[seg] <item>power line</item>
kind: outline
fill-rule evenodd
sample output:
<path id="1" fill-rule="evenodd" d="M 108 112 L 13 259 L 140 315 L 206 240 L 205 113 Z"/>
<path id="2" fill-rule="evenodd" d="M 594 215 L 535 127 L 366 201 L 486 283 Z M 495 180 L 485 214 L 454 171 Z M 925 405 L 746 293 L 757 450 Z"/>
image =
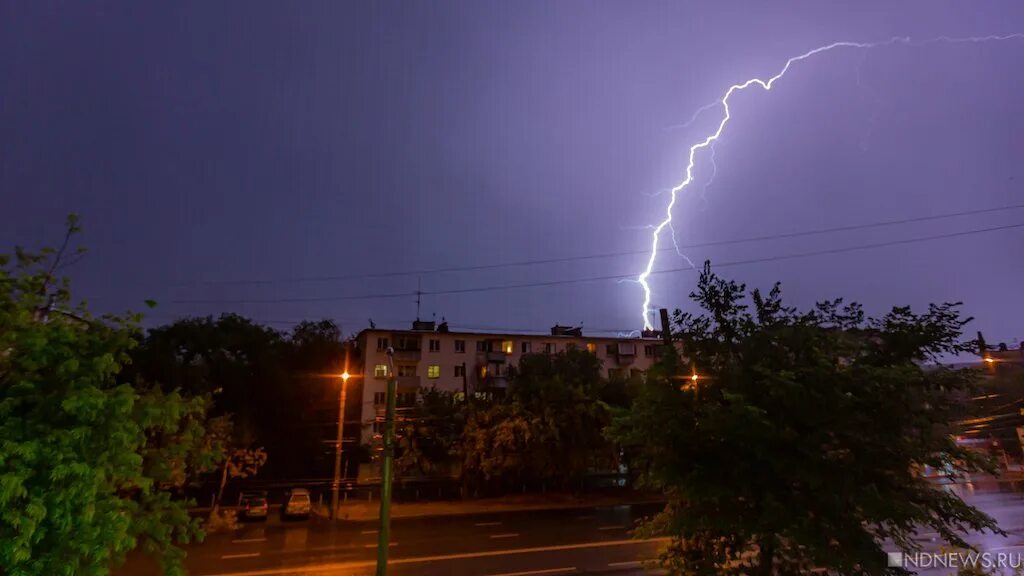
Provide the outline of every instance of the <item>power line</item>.
<path id="1" fill-rule="evenodd" d="M 397 277 L 495 269 L 611 258 L 649 254 L 649 249 L 645 249 L 543 259 L 525 260 L 501 263 L 447 267 L 427 269 L 346 275 L 329 275 L 271 279 L 247 279 L 202 281 L 189 284 L 178 284 L 177 287 L 196 285 L 260 285 L 284 283 L 307 283 Z M 817 229 L 681 245 L 679 249 L 701 248 L 794 238 L 833 233 L 909 224 L 1020 209 L 1024 209 L 1024 203 L 1004 206 L 933 215 Z M 675 247 L 659 248 L 659 252 L 674 251 Z"/>
<path id="2" fill-rule="evenodd" d="M 822 255 L 830 255 L 891 246 L 917 243 L 935 240 L 960 237 L 1024 227 L 1024 223 L 1014 224 L 898 240 L 866 244 L 830 249 L 717 263 L 712 267 L 721 268 L 787 260 Z M 169 300 L 173 304 L 280 303 L 288 303 L 390 299 L 416 296 L 418 292 L 402 292 L 398 293 L 318 297 L 251 299 L 207 299 Z M 617 274 L 537 282 L 428 291 L 422 291 L 421 295 L 446 295 L 562 285 L 613 280 L 632 280 L 635 274 Z M 659 275 L 696 270 L 694 266 L 666 269 L 651 272 Z"/>

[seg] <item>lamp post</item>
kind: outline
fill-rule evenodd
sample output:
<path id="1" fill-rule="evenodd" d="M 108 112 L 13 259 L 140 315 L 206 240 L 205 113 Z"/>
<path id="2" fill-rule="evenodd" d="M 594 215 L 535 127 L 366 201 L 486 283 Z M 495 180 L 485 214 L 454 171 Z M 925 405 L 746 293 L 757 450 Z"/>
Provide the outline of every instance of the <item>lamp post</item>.
<path id="1" fill-rule="evenodd" d="M 347 387 L 347 382 L 351 376 L 347 370 L 348 358 L 346 349 L 346 370 L 339 376 L 342 382 L 339 396 L 339 405 L 334 468 L 334 475 L 332 487 L 331 507 L 329 516 L 331 520 L 335 519 L 337 514 L 341 476 L 341 466 L 343 446 L 343 427 L 345 414 L 345 410 Z"/>
<path id="2" fill-rule="evenodd" d="M 377 559 L 375 576 L 386 576 L 390 539 L 390 513 L 394 451 L 394 431 L 397 388 L 397 379 L 394 368 L 393 356 L 394 350 L 390 346 L 387 350 L 388 362 L 388 372 L 385 420 L 383 439 L 383 453 L 380 506 L 377 554 Z"/>

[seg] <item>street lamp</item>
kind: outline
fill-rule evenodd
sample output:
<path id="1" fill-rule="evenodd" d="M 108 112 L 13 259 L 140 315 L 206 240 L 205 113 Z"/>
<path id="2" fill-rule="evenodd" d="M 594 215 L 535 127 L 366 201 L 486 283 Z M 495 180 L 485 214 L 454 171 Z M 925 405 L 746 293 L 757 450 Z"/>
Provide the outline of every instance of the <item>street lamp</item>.
<path id="1" fill-rule="evenodd" d="M 347 371 L 348 357 L 346 349 L 346 368 L 340 376 L 342 382 L 339 396 L 339 405 L 334 470 L 334 475 L 332 489 L 330 516 L 332 520 L 336 518 L 338 506 L 339 492 L 341 477 L 341 467 L 343 444 L 343 428 L 347 388 L 347 383 L 351 376 Z"/>

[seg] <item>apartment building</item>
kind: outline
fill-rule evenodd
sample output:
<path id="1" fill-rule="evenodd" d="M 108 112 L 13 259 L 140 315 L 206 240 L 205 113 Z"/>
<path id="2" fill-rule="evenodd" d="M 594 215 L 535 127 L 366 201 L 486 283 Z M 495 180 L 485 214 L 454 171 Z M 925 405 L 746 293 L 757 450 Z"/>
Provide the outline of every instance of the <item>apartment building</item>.
<path id="1" fill-rule="evenodd" d="M 410 330 L 365 329 L 356 336 L 355 348 L 359 371 L 363 374 L 361 399 L 362 443 L 368 443 L 379 429 L 386 399 L 386 383 L 390 372 L 386 349 L 393 347 L 399 406 L 414 404 L 418 389 L 432 387 L 457 393 L 472 394 L 500 391 L 508 387 L 510 372 L 524 354 L 537 353 L 555 354 L 574 347 L 595 354 L 602 362 L 603 375 L 610 378 L 631 376 L 647 370 L 657 358 L 662 341 L 652 333 L 633 338 L 585 336 L 580 328 L 554 326 L 548 334 L 505 334 L 450 331 L 446 323 L 423 322 L 417 321 Z"/>

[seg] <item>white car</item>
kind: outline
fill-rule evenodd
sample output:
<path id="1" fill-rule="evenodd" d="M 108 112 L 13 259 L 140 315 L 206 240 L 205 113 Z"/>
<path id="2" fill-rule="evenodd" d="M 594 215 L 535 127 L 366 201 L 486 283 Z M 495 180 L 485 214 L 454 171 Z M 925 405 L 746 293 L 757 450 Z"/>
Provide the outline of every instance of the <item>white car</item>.
<path id="1" fill-rule="evenodd" d="M 311 503 L 310 494 L 307 489 L 297 488 L 286 492 L 285 499 L 281 509 L 282 518 L 308 518 L 311 513 Z"/>

